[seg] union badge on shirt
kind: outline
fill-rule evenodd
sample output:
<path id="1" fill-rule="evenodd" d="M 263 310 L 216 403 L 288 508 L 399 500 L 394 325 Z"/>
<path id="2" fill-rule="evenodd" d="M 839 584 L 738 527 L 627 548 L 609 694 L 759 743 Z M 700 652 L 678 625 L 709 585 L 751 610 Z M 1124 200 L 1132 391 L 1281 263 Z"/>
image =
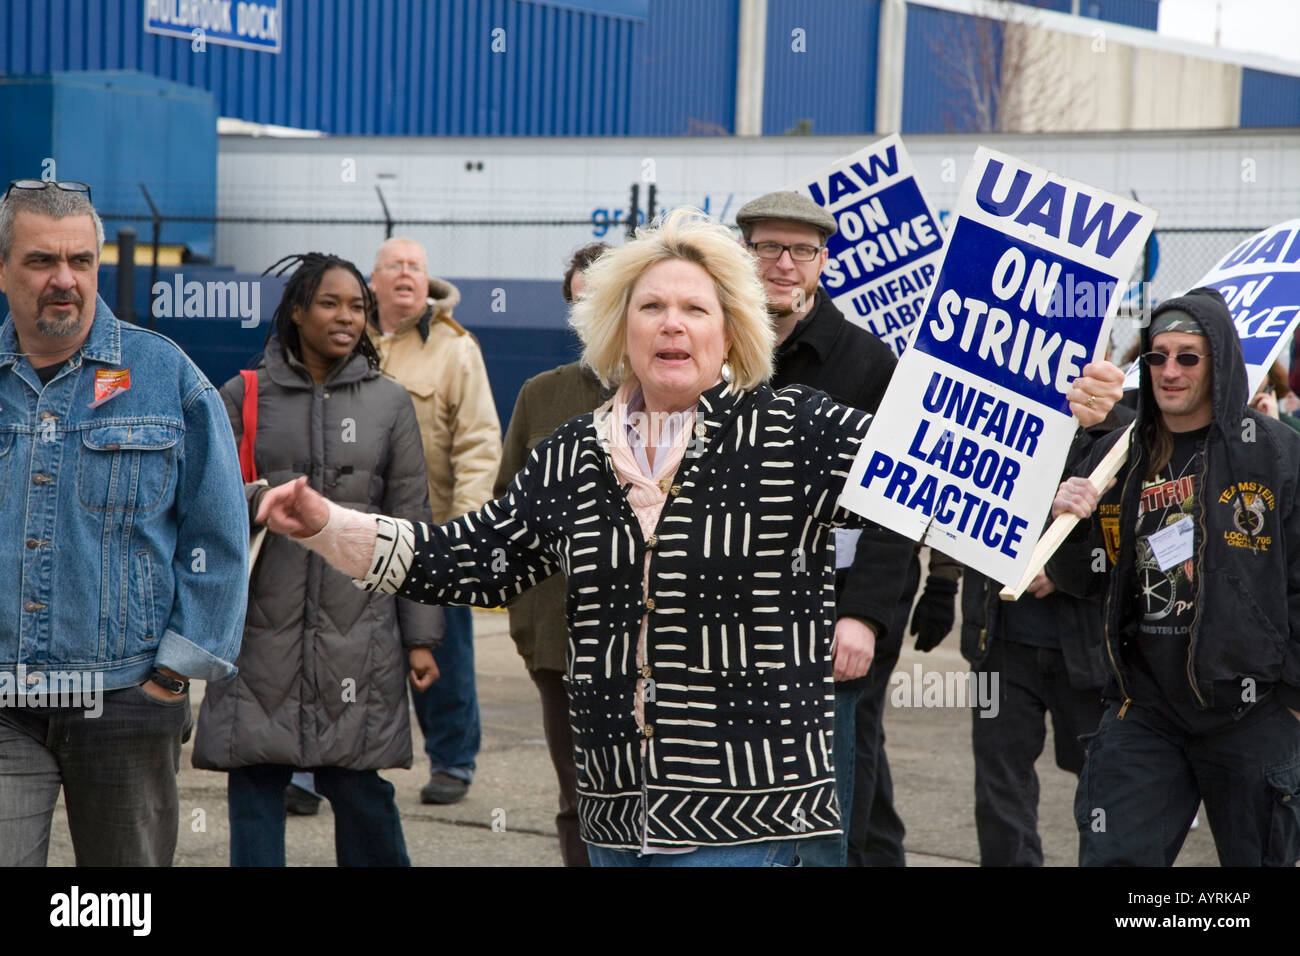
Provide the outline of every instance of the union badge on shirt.
<path id="1" fill-rule="evenodd" d="M 95 371 L 94 398 L 88 407 L 96 408 L 130 389 L 130 368 L 122 369 L 100 369 Z"/>

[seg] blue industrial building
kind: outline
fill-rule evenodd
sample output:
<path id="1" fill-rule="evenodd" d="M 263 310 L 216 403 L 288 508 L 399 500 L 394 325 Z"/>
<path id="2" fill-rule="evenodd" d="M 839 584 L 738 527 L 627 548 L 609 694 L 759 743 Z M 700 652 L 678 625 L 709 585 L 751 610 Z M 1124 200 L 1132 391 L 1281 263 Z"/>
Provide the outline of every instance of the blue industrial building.
<path id="1" fill-rule="evenodd" d="M 0 5 L 0 74 L 46 74 L 59 71 L 134 70 L 212 93 L 221 116 L 340 135 L 573 136 L 780 135 L 792 131 L 826 135 L 877 132 L 882 19 L 892 4 L 905 11 L 905 62 L 897 65 L 902 89 L 901 117 L 892 126 L 906 133 L 972 131 L 974 118 L 961 112 L 944 118 L 934 104 L 957 94 L 928 40 L 956 21 L 973 19 L 959 2 L 883 0 L 307 0 L 267 0 L 259 4 L 165 0 L 4 0 Z M 1300 101 L 1300 77 L 1249 69 L 1241 90 L 1241 126 L 1295 123 Z M 1075 13 L 1093 23 L 1149 32 L 1157 25 L 1159 0 L 1036 0 L 1044 17 Z M 273 38 L 249 44 L 205 21 L 192 28 L 183 21 L 203 12 L 265 7 Z M 762 101 L 754 123 L 743 121 L 748 100 Z M 745 52 L 756 36 L 762 39 L 752 57 Z"/>

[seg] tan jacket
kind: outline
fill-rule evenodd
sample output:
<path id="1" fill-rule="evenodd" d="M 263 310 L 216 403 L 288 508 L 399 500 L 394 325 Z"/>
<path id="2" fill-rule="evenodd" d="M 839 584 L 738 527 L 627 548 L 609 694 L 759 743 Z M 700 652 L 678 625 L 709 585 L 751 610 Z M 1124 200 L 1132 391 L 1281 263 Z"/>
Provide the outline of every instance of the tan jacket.
<path id="1" fill-rule="evenodd" d="M 459 291 L 450 283 L 430 276 L 428 306 L 424 314 L 405 319 L 393 334 L 384 337 L 374 326 L 368 330 L 381 358 L 381 371 L 407 388 L 417 413 L 428 471 L 429 497 L 434 521 L 441 524 L 478 508 L 491 499 L 502 453 L 500 425 L 480 348 L 475 337 L 455 321 L 451 312 L 460 299 Z"/>

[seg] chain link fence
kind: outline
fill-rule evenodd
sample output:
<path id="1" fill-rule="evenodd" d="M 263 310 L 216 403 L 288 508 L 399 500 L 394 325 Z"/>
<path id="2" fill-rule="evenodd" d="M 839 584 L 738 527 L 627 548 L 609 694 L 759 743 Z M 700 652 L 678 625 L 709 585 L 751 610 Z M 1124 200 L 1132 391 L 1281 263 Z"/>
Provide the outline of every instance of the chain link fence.
<path id="1" fill-rule="evenodd" d="M 653 194 L 649 195 L 650 209 L 640 208 L 635 191 L 627 208 L 581 218 L 511 219 L 429 219 L 374 217 L 145 216 L 104 213 L 105 220 L 142 223 L 141 246 L 156 245 L 165 222 L 207 222 L 221 227 L 218 261 L 248 272 L 258 272 L 287 253 L 314 250 L 331 252 L 352 259 L 366 272 L 377 248 L 386 237 L 398 235 L 411 237 L 425 246 L 431 274 L 467 278 L 553 278 L 558 281 L 573 250 L 598 239 L 617 245 L 655 211 Z M 1231 250 L 1262 228 L 1183 228 L 1158 229 L 1152 236 L 1127 286 L 1118 290 L 1122 303 L 1111 333 L 1112 358 L 1119 365 L 1132 358 L 1152 309 L 1162 300 L 1185 293 Z"/>

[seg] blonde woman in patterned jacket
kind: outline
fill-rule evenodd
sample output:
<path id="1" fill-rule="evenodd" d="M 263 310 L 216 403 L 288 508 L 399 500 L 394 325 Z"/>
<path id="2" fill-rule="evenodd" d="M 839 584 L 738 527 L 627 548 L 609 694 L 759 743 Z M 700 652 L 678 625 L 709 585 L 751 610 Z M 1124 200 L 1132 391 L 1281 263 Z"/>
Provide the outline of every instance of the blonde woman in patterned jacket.
<path id="1" fill-rule="evenodd" d="M 582 831 L 593 865 L 788 865 L 797 839 L 839 832 L 831 749 L 833 693 L 831 639 L 836 602 L 829 531 L 861 520 L 837 507 L 837 498 L 871 416 L 802 387 L 771 390 L 773 335 L 754 262 L 726 228 L 686 209 L 594 262 L 571 320 L 584 345 L 584 360 L 616 395 L 598 410 L 569 421 L 538 446 L 505 495 L 443 526 L 350 512 L 296 482 L 266 492 L 259 519 L 326 557 L 361 586 L 429 603 L 496 606 L 559 570 L 567 575 L 567 673 Z M 898 538 L 900 589 L 911 545 Z"/>

